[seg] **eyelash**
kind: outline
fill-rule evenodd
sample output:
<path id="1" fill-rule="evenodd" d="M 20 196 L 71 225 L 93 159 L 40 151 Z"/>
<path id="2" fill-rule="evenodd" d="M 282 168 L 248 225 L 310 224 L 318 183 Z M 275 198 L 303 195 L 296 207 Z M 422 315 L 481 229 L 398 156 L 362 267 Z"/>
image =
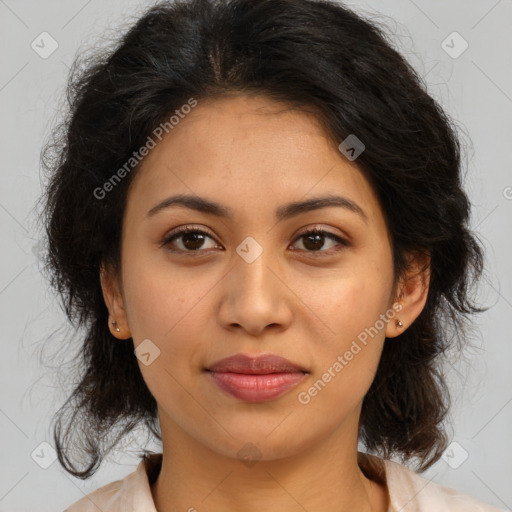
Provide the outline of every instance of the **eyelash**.
<path id="1" fill-rule="evenodd" d="M 350 246 L 348 241 L 328 231 L 316 228 L 308 228 L 297 236 L 293 243 L 302 238 L 312 234 L 318 234 L 323 235 L 335 241 L 340 245 L 344 247 Z M 187 226 L 172 233 L 165 237 L 160 246 L 168 246 L 176 239 L 185 234 L 191 233 L 202 234 L 214 239 L 214 237 L 207 232 L 193 227 Z M 313 251 L 303 250 L 298 250 L 313 254 L 320 257 L 324 255 L 328 256 L 343 249 L 330 249 L 326 251 L 324 250 Z M 201 252 L 206 252 L 201 249 L 195 251 L 178 249 L 168 249 L 172 252 L 177 253 L 188 253 L 193 256 L 199 256 Z"/>

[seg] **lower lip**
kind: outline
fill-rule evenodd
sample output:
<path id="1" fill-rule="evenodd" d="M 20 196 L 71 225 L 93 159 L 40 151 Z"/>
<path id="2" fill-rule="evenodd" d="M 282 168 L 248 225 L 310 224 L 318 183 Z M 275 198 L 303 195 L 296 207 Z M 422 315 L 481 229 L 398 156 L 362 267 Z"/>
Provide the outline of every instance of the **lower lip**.
<path id="1" fill-rule="evenodd" d="M 238 399 L 248 402 L 262 402 L 274 399 L 284 394 L 297 385 L 306 375 L 301 372 L 290 373 L 254 374 L 243 374 L 227 372 L 209 372 L 214 382 L 225 392 Z"/>

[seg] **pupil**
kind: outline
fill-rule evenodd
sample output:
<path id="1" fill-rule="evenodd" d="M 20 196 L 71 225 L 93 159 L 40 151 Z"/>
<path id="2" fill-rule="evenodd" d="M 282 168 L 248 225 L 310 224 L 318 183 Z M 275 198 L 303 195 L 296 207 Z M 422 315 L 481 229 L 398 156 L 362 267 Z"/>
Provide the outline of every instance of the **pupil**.
<path id="1" fill-rule="evenodd" d="M 313 243 L 313 247 L 308 247 L 308 242 L 305 243 L 306 248 L 318 249 L 322 247 L 323 243 L 323 238 L 325 237 L 321 234 L 311 234 L 306 237 L 307 242 L 313 240 L 311 239 L 316 239 L 316 244 L 314 241 Z"/>
<path id="2" fill-rule="evenodd" d="M 184 235 L 183 236 L 183 243 L 186 248 L 190 250 L 195 250 L 200 248 L 202 244 L 203 240 L 203 235 L 198 233 L 189 233 Z M 190 244 L 186 242 L 191 240 L 192 238 L 192 245 L 190 245 Z M 194 245 L 194 241 L 195 243 L 197 245 Z"/>

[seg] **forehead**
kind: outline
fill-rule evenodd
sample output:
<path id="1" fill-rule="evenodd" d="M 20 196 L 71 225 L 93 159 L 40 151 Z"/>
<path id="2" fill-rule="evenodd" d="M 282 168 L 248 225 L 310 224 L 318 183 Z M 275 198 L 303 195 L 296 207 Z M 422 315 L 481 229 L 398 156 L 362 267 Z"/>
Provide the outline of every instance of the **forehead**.
<path id="1" fill-rule="evenodd" d="M 181 118 L 179 122 L 145 158 L 130 187 L 131 198 L 136 195 L 138 200 L 129 202 L 139 210 L 137 217 L 167 195 L 180 193 L 214 197 L 217 202 L 251 208 L 274 208 L 276 204 L 305 198 L 309 195 L 341 193 L 359 203 L 363 203 L 370 217 L 377 214 L 380 208 L 373 190 L 359 169 L 339 152 L 330 134 L 326 132 L 314 110 L 308 107 L 299 108 L 258 96 L 235 95 L 216 99 L 198 100 L 197 106 Z"/>

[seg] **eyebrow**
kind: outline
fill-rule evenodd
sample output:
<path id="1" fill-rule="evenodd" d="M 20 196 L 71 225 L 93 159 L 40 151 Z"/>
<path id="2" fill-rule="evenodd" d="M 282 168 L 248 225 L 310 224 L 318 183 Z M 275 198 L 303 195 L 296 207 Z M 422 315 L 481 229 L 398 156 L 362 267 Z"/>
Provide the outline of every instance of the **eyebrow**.
<path id="1" fill-rule="evenodd" d="M 368 223 L 368 216 L 358 204 L 346 197 L 334 195 L 316 197 L 303 201 L 292 202 L 281 206 L 276 209 L 275 216 L 278 221 L 286 220 L 300 214 L 328 207 L 340 207 L 348 210 L 360 216 L 365 223 Z M 147 212 L 146 218 L 152 217 L 163 210 L 173 206 L 179 206 L 216 216 L 220 218 L 229 219 L 233 218 L 233 211 L 229 208 L 225 206 L 208 199 L 192 195 L 179 194 L 167 198 L 156 205 Z"/>

